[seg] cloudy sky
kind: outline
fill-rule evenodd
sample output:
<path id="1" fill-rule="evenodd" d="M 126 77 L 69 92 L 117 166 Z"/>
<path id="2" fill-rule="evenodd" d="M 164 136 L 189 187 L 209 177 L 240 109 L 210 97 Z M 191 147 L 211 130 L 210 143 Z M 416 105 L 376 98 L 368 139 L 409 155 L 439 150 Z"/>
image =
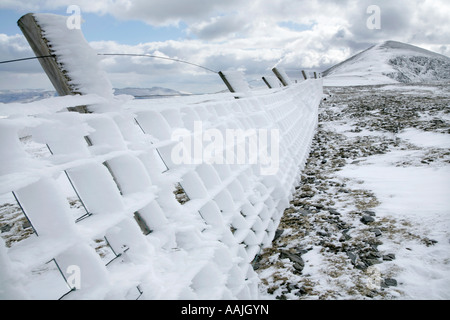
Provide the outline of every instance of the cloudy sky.
<path id="1" fill-rule="evenodd" d="M 450 56 L 450 1 L 446 0 L 95 0 L 0 0 L 0 61 L 34 56 L 16 23 L 21 16 L 29 12 L 52 13 L 69 16 L 66 9 L 71 5 L 79 6 L 83 20 L 81 28 L 90 45 L 99 53 L 132 53 L 157 55 L 185 60 L 217 71 L 243 70 L 251 85 L 260 85 L 262 76 L 270 73 L 271 68 L 276 64 L 284 68 L 291 77 L 300 77 L 301 69 L 322 71 L 371 46 L 386 40 L 394 40 L 412 44 Z M 224 89 L 218 76 L 201 68 L 159 59 L 120 57 L 106 57 L 101 63 L 115 87 L 148 87 L 159 86 L 197 93 L 218 91 Z M 36 60 L 0 65 L 0 89 L 53 88 Z M 374 15 L 366 9 L 374 4 L 380 8 L 380 29 L 368 28 L 367 23 Z"/>

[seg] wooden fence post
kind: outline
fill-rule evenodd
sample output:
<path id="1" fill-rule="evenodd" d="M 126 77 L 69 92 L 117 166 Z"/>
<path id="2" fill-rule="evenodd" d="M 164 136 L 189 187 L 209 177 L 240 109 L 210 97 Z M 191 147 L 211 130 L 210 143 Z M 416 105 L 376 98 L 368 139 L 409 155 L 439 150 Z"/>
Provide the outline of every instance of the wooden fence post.
<path id="1" fill-rule="evenodd" d="M 275 66 L 272 70 L 273 72 L 281 82 L 283 85 L 284 86 L 288 86 L 289 84 L 287 80 L 286 79 L 285 80 L 283 76 Z"/>
<path id="2" fill-rule="evenodd" d="M 305 71 L 306 70 L 302 70 L 302 74 L 305 80 L 307 80 L 307 75 Z"/>
<path id="3" fill-rule="evenodd" d="M 20 18 L 17 23 L 24 35 L 33 51 L 37 57 L 47 57 L 38 59 L 41 65 L 57 92 L 59 96 L 82 94 L 78 92 L 77 93 L 70 83 L 70 78 L 66 71 L 64 71 L 61 64 L 57 61 L 57 57 L 54 53 L 45 37 L 44 37 L 42 28 L 40 27 L 32 13 L 28 13 Z M 78 107 L 69 108 L 70 111 L 76 111 L 82 113 L 87 113 L 89 112 L 86 106 L 76 106 Z"/>
<path id="4" fill-rule="evenodd" d="M 235 90 L 234 89 L 223 73 L 224 72 L 220 71 L 218 73 L 222 80 L 225 84 L 230 92 L 235 93 Z"/>
<path id="5" fill-rule="evenodd" d="M 226 85 L 228 89 L 231 93 L 243 93 L 248 92 L 250 91 L 250 87 L 244 77 L 243 73 L 242 73 L 238 71 L 237 72 L 229 71 L 225 72 L 219 71 L 218 73 L 222 80 Z M 240 97 L 235 96 L 236 100 Z"/>
<path id="6" fill-rule="evenodd" d="M 264 82 L 268 87 L 269 89 L 273 88 L 271 86 L 264 76 L 263 75 L 262 79 Z"/>
<path id="7" fill-rule="evenodd" d="M 58 62 L 58 58 L 55 54 L 50 45 L 48 40 L 44 37 L 43 30 L 32 13 L 28 13 L 20 18 L 17 23 L 35 54 L 38 57 L 46 56 L 46 58 L 39 59 L 39 61 L 44 70 L 57 92 L 59 96 L 72 95 L 82 95 L 71 85 L 70 81 L 71 81 L 69 72 L 65 70 L 62 64 Z M 135 212 L 134 215 L 135 219 L 142 231 L 145 235 L 149 234 L 151 230 L 141 216 L 139 212 Z M 115 175 L 108 162 L 106 160 L 103 164 L 108 170 L 120 193 L 122 194 L 122 191 Z M 91 113 L 86 106 L 76 106 L 67 110 L 82 113 Z M 92 142 L 87 135 L 85 138 L 88 144 L 92 147 Z M 69 176 L 66 171 L 67 176 L 70 180 Z"/>

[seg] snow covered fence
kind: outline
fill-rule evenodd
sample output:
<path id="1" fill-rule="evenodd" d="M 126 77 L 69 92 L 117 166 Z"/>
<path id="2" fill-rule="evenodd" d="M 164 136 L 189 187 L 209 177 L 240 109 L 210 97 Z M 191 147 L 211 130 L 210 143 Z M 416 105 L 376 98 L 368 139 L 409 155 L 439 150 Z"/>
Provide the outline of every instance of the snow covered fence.
<path id="1" fill-rule="evenodd" d="M 99 71 L 95 66 L 96 55 L 82 49 L 87 45 L 78 31 L 57 27 L 66 21 L 54 15 L 35 15 L 60 60 L 64 62 L 68 76 L 81 95 L 52 98 L 33 103 L 0 105 L 0 198 L 2 202 L 20 205 L 20 215 L 24 216 L 34 231 L 0 244 L 0 298 L 77 299 L 258 299 L 258 278 L 251 264 L 262 247 L 270 245 L 283 212 L 300 177 L 300 172 L 306 159 L 317 122 L 317 110 L 322 94 L 322 81 L 312 79 L 282 88 L 253 91 L 233 93 L 151 100 L 134 100 L 128 96 L 114 96 L 107 80 L 102 76 L 102 83 L 93 85 Z M 229 131 L 244 133 L 245 138 L 238 143 L 225 139 Z M 257 151 L 261 158 L 254 158 L 250 151 L 255 140 L 259 142 Z M 80 105 L 87 106 L 89 113 L 67 112 Z M 71 41 L 71 50 L 65 50 L 64 41 Z M 262 170 L 268 165 L 272 167 L 269 173 Z M 277 151 L 279 157 L 267 157 Z M 273 135 L 276 139 L 263 139 Z"/>

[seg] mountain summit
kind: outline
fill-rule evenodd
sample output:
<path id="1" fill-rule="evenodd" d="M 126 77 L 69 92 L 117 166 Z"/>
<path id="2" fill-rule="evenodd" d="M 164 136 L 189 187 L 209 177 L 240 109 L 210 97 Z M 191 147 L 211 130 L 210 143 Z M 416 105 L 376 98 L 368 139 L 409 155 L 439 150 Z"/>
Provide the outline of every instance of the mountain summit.
<path id="1" fill-rule="evenodd" d="M 366 85 L 396 83 L 446 83 L 450 82 L 450 58 L 446 56 L 412 45 L 394 41 L 387 41 L 371 47 L 332 67 L 323 72 L 326 85 Z"/>

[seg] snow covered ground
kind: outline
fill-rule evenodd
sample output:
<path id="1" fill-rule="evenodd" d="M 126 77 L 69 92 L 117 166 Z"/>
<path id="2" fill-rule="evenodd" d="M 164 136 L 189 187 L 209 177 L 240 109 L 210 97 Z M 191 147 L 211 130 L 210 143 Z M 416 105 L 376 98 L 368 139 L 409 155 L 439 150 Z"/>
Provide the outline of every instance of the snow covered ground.
<path id="1" fill-rule="evenodd" d="M 261 290 L 268 298 L 293 299 L 450 299 L 450 91 L 448 87 L 416 84 L 357 87 L 331 87 L 325 89 L 326 99 L 320 109 L 319 126 L 308 162 L 295 196 L 280 225 L 283 232 L 271 248 L 265 251 L 258 262 L 258 272 L 262 280 Z"/>

